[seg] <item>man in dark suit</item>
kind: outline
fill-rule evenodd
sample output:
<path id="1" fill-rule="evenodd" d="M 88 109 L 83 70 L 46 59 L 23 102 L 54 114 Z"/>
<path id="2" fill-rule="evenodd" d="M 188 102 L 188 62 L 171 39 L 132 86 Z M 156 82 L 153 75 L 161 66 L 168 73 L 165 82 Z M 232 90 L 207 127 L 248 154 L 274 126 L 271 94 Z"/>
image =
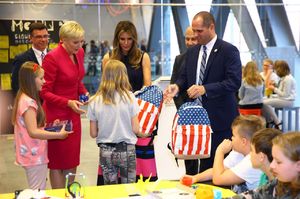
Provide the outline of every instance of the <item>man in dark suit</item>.
<path id="1" fill-rule="evenodd" d="M 213 131 L 211 149 L 211 157 L 207 159 L 201 159 L 200 172 L 212 167 L 216 148 L 225 139 L 230 139 L 232 135 L 231 128 L 231 124 L 235 117 L 239 114 L 235 94 L 238 90 L 241 84 L 241 63 L 238 49 L 234 46 L 218 38 L 215 32 L 215 21 L 213 16 L 208 12 L 202 11 L 195 15 L 192 22 L 192 27 L 198 43 L 196 46 L 192 47 L 187 50 L 182 72 L 175 84 L 169 85 L 165 91 L 165 98 L 167 101 L 172 99 L 179 91 L 186 90 L 190 101 L 196 100 L 200 104 L 207 110 Z"/>
<path id="2" fill-rule="evenodd" d="M 31 44 L 32 42 L 32 47 L 25 52 L 20 54 L 16 56 L 13 63 L 12 78 L 12 87 L 14 94 L 16 94 L 19 88 L 19 84 L 18 75 L 20 68 L 24 62 L 28 61 L 32 61 L 39 64 L 40 65 L 42 65 L 42 60 L 45 56 L 47 54 L 48 40 L 49 36 L 47 28 L 44 24 L 40 22 L 35 22 L 37 23 L 31 23 L 29 27 L 29 33 L 30 33 L 29 37 Z"/>
<path id="3" fill-rule="evenodd" d="M 181 54 L 176 56 L 173 67 L 171 78 L 171 84 L 174 84 L 179 77 L 183 66 L 186 55 L 186 50 L 185 52 Z M 185 44 L 187 48 L 189 48 L 197 44 L 197 41 L 194 35 L 193 29 L 190 25 L 186 30 L 185 35 Z M 185 166 L 186 174 L 193 175 L 197 174 L 198 172 L 198 160 L 185 160 Z M 188 100 L 188 96 L 186 90 L 183 90 L 178 93 L 178 95 L 174 97 L 174 102 L 176 106 L 177 109 L 186 101 Z"/>

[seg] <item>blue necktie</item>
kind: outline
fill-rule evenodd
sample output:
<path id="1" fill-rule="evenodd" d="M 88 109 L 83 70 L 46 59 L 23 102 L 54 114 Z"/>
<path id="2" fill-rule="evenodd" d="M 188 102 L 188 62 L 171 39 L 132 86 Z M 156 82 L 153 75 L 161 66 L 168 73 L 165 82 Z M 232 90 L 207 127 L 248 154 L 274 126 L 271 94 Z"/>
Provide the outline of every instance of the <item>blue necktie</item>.
<path id="1" fill-rule="evenodd" d="M 207 51 L 206 53 L 207 48 L 204 44 L 203 49 L 203 51 L 201 63 L 199 76 L 198 85 L 202 85 L 205 71 L 206 67 L 206 63 Z"/>
<path id="2" fill-rule="evenodd" d="M 204 44 L 203 49 L 203 51 L 201 63 L 200 68 L 199 76 L 198 85 L 202 85 L 205 71 L 206 67 L 206 63 L 207 51 L 206 53 L 207 48 Z M 198 103 L 198 104 L 202 106 L 202 98 L 201 96 L 196 99 L 196 100 Z"/>
<path id="3" fill-rule="evenodd" d="M 41 54 L 41 58 L 42 62 L 45 56 L 45 53 L 43 51 Z"/>

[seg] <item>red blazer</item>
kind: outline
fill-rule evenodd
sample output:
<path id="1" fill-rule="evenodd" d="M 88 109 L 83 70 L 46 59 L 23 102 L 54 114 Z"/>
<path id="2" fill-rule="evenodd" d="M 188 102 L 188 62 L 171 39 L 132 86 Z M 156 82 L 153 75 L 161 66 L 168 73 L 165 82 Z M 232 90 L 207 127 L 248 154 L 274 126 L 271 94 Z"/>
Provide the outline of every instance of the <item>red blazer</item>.
<path id="1" fill-rule="evenodd" d="M 46 114 L 47 122 L 52 122 L 56 119 L 63 120 L 72 120 L 74 133 L 70 134 L 65 140 L 49 140 L 48 144 L 49 168 L 52 169 L 67 169 L 75 167 L 79 164 L 81 129 L 80 115 L 76 113 L 70 108 L 67 105 L 69 99 L 78 100 L 80 94 L 85 94 L 87 91 L 82 82 L 85 73 L 83 64 L 84 62 L 84 53 L 83 49 L 80 49 L 76 56 L 78 64 L 74 64 L 71 60 L 67 52 L 60 43 L 59 46 L 48 53 L 44 59 L 42 64 L 45 71 L 45 78 L 46 82 L 43 86 L 40 94 L 43 101 L 43 107 Z"/>

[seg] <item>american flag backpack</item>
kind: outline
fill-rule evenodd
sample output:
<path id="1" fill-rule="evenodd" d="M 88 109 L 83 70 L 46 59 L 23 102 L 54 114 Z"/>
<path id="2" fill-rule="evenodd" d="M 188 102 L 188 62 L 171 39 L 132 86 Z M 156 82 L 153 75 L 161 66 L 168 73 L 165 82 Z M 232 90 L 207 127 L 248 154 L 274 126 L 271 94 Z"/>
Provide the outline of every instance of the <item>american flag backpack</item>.
<path id="1" fill-rule="evenodd" d="M 171 150 L 177 159 L 194 159 L 209 158 L 211 149 L 211 134 L 213 133 L 210 125 L 210 121 L 207 114 L 206 110 L 195 102 L 187 102 L 182 105 L 178 110 L 175 116 L 173 121 L 171 143 Z"/>
<path id="2" fill-rule="evenodd" d="M 138 117 L 140 128 L 141 133 L 147 135 L 145 136 L 150 136 L 155 128 L 157 122 L 161 111 L 163 99 L 163 93 L 161 89 L 157 86 L 153 85 L 144 88 L 136 94 L 137 101 L 139 106 L 140 110 L 138 114 Z"/>

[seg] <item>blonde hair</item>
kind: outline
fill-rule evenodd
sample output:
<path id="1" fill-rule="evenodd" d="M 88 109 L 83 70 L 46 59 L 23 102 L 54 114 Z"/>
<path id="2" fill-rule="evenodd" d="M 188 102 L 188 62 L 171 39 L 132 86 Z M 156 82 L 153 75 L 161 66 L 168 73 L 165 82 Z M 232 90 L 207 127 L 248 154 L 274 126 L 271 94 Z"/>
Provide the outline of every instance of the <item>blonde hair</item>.
<path id="1" fill-rule="evenodd" d="M 59 37 L 62 41 L 63 38 L 79 38 L 84 36 L 85 32 L 83 28 L 78 22 L 74 21 L 67 21 L 60 27 L 59 32 Z"/>
<path id="2" fill-rule="evenodd" d="M 35 78 L 39 76 L 40 74 L 44 72 L 43 68 L 39 65 L 36 63 L 30 61 L 26 61 L 21 67 L 19 73 L 19 90 L 16 97 L 14 104 L 12 115 L 12 124 L 14 125 L 16 121 L 16 120 L 18 105 L 20 98 L 23 93 L 35 100 L 38 106 L 37 113 L 37 123 L 38 127 L 40 127 L 44 126 L 45 122 L 45 115 L 40 101 L 39 94 L 35 81 Z"/>
<path id="3" fill-rule="evenodd" d="M 263 80 L 260 74 L 259 73 L 257 65 L 254 61 L 249 61 L 251 62 L 248 62 L 243 70 L 243 81 L 244 81 L 248 84 L 255 87 L 263 84 Z"/>
<path id="4" fill-rule="evenodd" d="M 103 72 L 100 86 L 98 90 L 94 96 L 90 99 L 92 100 L 97 96 L 102 96 L 104 105 L 105 104 L 116 104 L 115 98 L 115 94 L 116 92 L 121 96 L 121 100 L 125 101 L 129 100 L 131 102 L 132 100 L 129 93 L 129 90 L 131 90 L 131 87 L 128 79 L 127 70 L 124 64 L 118 60 L 114 60 L 110 59 L 105 66 Z"/>
<path id="5" fill-rule="evenodd" d="M 279 135 L 272 140 L 273 146 L 275 145 L 280 148 L 283 154 L 289 159 L 294 162 L 300 161 L 300 132 L 290 132 Z M 293 183 L 289 182 L 288 183 L 280 182 L 279 182 L 276 190 L 277 190 L 279 196 L 285 194 L 286 188 L 286 187 L 290 187 L 292 195 L 294 198 L 299 193 L 300 185 L 300 174 L 298 174 L 298 176 L 297 181 Z"/>
<path id="6" fill-rule="evenodd" d="M 240 115 L 235 118 L 232 124 L 232 127 L 236 127 L 238 128 L 238 132 L 241 137 L 244 137 L 248 139 L 249 140 L 251 140 L 253 136 L 253 134 L 259 130 L 263 129 L 265 126 L 265 121 L 262 117 L 254 115 Z"/>
<path id="7" fill-rule="evenodd" d="M 138 38 L 136 28 L 132 22 L 128 21 L 120 21 L 117 25 L 115 29 L 113 43 L 113 48 L 111 56 L 111 59 L 122 60 L 123 54 L 122 55 L 122 50 L 120 44 L 120 35 L 123 33 L 127 33 L 131 36 L 132 40 L 133 41 L 132 46 L 128 53 L 129 61 L 133 68 L 139 68 L 143 53 L 138 47 Z"/>

